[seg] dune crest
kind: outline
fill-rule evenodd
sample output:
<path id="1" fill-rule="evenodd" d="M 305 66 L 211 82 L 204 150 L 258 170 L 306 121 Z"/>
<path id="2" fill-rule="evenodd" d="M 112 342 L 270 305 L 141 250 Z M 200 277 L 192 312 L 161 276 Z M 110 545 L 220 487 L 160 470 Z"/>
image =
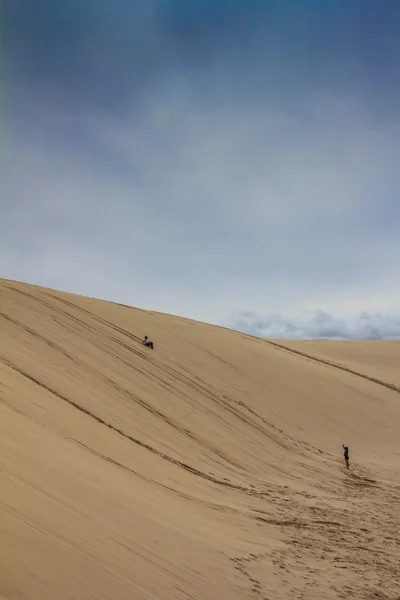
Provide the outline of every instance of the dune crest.
<path id="1" fill-rule="evenodd" d="M 348 598 L 394 600 L 400 596 L 400 524 L 398 507 L 400 488 L 400 342 L 293 342 L 259 339 L 203 323 L 0 279 L 0 457 L 0 597 L 9 600 L 128 599 L 309 600 Z M 350 444 L 350 472 L 344 468 L 342 442 Z M 141 345 L 145 334 L 156 344 L 154 350 Z"/>

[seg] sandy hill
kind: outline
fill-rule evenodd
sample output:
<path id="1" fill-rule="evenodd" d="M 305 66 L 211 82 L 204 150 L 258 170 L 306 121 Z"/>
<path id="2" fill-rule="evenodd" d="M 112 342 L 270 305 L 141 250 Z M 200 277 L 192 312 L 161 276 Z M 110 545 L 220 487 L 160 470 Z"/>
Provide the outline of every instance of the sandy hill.
<path id="1" fill-rule="evenodd" d="M 172 600 L 392 599 L 400 597 L 400 395 L 400 343 L 281 342 L 261 340 L 210 325 L 4 280 L 0 281 L 0 448 L 0 598 L 11 600 Z M 351 471 L 344 469 L 341 443 L 351 445 Z M 140 344 L 145 333 L 155 342 L 154 352 Z"/>

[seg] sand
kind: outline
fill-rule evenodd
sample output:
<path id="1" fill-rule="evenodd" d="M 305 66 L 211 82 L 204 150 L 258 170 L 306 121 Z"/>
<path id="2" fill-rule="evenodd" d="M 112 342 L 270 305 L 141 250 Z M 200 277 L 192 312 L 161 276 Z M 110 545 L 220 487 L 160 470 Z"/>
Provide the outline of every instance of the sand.
<path id="1" fill-rule="evenodd" d="M 270 600 L 391 599 L 400 598 L 400 394 L 400 342 L 285 342 L 262 340 L 206 324 L 1 279 L 0 288 L 0 598 L 8 600 L 170 600 Z M 341 443 L 350 444 L 351 470 L 344 469 Z M 145 333 L 156 343 L 154 352 L 140 344 Z"/>

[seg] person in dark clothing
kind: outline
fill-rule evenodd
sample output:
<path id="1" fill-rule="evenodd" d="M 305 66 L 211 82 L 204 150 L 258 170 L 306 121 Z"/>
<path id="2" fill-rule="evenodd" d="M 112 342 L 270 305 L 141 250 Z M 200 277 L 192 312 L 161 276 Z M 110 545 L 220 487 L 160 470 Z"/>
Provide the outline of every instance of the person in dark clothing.
<path id="1" fill-rule="evenodd" d="M 346 463 L 346 468 L 349 469 L 349 447 L 347 445 L 343 445 L 344 453 L 345 465 Z"/>
<path id="2" fill-rule="evenodd" d="M 153 342 L 149 341 L 147 336 L 146 335 L 143 341 L 143 344 L 152 349 L 154 349 L 154 347 Z"/>

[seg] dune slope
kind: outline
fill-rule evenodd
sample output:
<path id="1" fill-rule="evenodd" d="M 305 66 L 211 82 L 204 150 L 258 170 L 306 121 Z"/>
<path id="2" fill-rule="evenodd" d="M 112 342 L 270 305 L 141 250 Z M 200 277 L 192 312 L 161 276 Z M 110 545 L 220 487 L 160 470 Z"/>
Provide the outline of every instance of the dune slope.
<path id="1" fill-rule="evenodd" d="M 201 323 L 5 280 L 0 280 L 0 470 L 0 599 L 59 600 L 252 599 L 279 600 L 294 599 L 378 598 L 394 600 L 400 596 L 400 560 L 399 485 L 400 447 L 399 344 L 354 345 L 343 343 L 322 350 L 309 343 L 281 343 L 259 339 Z M 341 443 L 350 443 L 351 471 L 344 470 Z M 140 344 L 145 333 L 155 342 L 154 352 Z"/>
<path id="2" fill-rule="evenodd" d="M 347 342 L 324 340 L 298 342 L 288 341 L 277 343 L 302 355 L 313 357 L 322 362 L 326 362 L 339 368 L 347 369 L 367 378 L 374 379 L 383 384 L 396 389 L 400 392 L 400 340 L 386 341 L 351 341 Z"/>

